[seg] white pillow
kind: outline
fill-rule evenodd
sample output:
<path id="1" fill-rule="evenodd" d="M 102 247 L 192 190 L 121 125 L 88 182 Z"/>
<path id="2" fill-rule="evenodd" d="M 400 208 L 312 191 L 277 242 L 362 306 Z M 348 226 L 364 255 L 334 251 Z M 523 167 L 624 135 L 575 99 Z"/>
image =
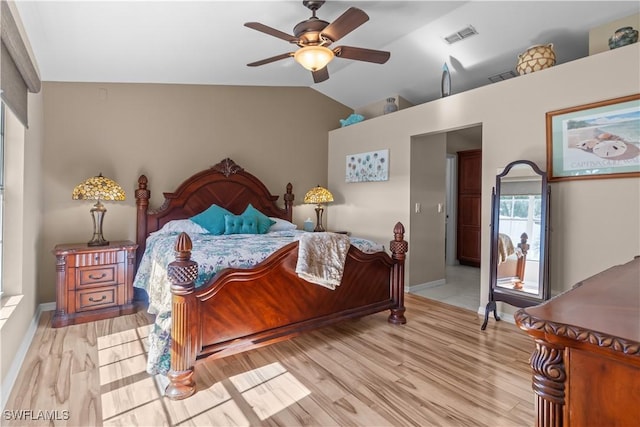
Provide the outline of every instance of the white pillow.
<path id="1" fill-rule="evenodd" d="M 283 231 L 292 230 L 297 229 L 297 225 L 283 219 L 278 218 L 274 217 L 270 217 L 271 220 L 276 222 L 269 228 L 268 232 Z"/>
<path id="2" fill-rule="evenodd" d="M 179 220 L 173 220 L 168 222 L 159 230 L 150 234 L 161 234 L 178 233 L 185 232 L 189 234 L 205 234 L 209 232 L 206 229 L 194 222 L 189 219 L 183 219 Z"/>

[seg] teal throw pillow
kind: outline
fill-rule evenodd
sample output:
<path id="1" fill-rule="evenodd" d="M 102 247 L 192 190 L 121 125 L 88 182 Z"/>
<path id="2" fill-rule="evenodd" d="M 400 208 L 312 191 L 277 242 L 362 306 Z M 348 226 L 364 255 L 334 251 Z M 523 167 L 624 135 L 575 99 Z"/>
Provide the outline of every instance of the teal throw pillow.
<path id="1" fill-rule="evenodd" d="M 255 216 L 244 215 L 240 216 L 230 215 L 225 215 L 225 228 L 224 233 L 225 235 L 234 234 L 258 234 L 258 224 L 257 217 Z"/>
<path id="2" fill-rule="evenodd" d="M 249 204 L 241 216 L 253 216 L 257 218 L 258 228 L 258 234 L 264 234 L 268 232 L 271 225 L 275 224 L 275 221 L 272 220 L 267 216 L 255 208 L 250 204 Z"/>
<path id="3" fill-rule="evenodd" d="M 206 210 L 190 218 L 192 221 L 206 229 L 210 233 L 216 235 L 222 235 L 225 230 L 225 215 L 231 215 L 231 212 L 217 205 L 213 204 Z"/>

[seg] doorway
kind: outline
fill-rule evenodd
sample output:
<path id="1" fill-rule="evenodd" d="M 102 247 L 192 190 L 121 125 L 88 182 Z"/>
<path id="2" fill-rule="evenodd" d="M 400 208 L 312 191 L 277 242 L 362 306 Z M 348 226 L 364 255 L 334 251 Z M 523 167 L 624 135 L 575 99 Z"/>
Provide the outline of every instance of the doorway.
<path id="1" fill-rule="evenodd" d="M 482 125 L 477 125 L 466 128 L 442 133 L 446 140 L 446 166 L 445 170 L 446 178 L 444 228 L 444 279 L 416 287 L 414 293 L 432 299 L 474 311 L 481 310 L 480 303 L 480 268 L 466 265 L 461 265 L 457 258 L 458 190 L 458 151 L 464 151 L 482 149 Z"/>

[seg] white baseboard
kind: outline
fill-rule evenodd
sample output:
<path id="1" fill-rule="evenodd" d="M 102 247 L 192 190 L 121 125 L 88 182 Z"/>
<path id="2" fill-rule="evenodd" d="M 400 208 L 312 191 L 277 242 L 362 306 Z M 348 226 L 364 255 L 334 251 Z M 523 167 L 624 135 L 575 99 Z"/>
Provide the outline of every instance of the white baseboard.
<path id="1" fill-rule="evenodd" d="M 512 314 L 502 312 L 498 312 L 498 315 L 501 321 L 504 321 L 511 324 L 515 324 L 515 320 Z M 477 314 L 482 315 L 480 316 L 484 317 L 486 307 L 481 305 L 478 309 Z M 493 317 L 493 312 L 489 312 L 489 324 L 491 323 L 491 319 L 495 321 L 494 315 Z"/>
<path id="2" fill-rule="evenodd" d="M 55 302 L 52 303 L 44 303 L 39 305 L 26 333 L 20 345 L 5 379 L 2 383 L 1 396 L 2 396 L 1 407 L 3 412 L 20 370 L 24 361 L 37 329 L 42 312 L 55 310 L 56 306 Z"/>
<path id="3" fill-rule="evenodd" d="M 440 279 L 438 280 L 424 283 L 416 285 L 410 286 L 407 288 L 408 292 L 416 292 L 427 289 L 435 287 L 444 285 L 446 283 L 445 279 Z"/>

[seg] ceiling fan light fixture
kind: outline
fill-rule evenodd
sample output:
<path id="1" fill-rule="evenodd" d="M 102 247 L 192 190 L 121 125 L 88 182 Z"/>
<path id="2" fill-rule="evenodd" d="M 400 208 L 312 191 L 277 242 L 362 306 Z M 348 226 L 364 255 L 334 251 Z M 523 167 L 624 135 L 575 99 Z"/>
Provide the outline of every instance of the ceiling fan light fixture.
<path id="1" fill-rule="evenodd" d="M 329 48 L 322 46 L 306 46 L 297 50 L 294 54 L 294 60 L 308 70 L 313 71 L 317 71 L 324 68 L 334 57 L 334 52 Z"/>

